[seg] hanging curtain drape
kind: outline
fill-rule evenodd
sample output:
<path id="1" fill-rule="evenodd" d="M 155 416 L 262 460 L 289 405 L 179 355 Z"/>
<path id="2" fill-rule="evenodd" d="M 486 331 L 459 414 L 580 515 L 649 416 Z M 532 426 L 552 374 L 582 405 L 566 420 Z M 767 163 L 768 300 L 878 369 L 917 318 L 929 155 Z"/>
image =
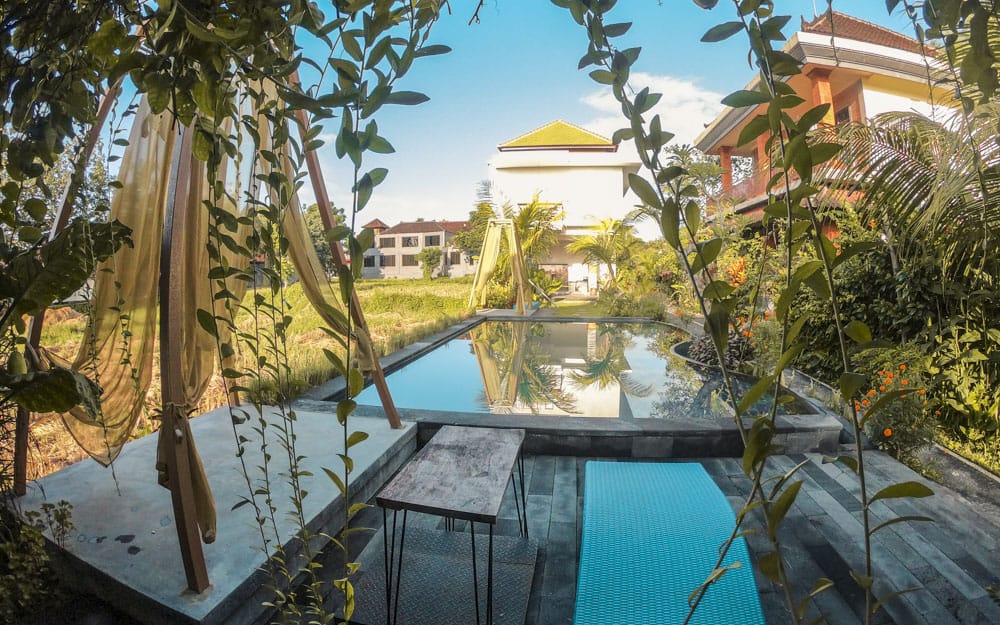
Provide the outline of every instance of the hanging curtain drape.
<path id="1" fill-rule="evenodd" d="M 134 247 L 124 248 L 98 268 L 95 277 L 91 319 L 72 368 L 92 376 L 102 388 L 100 419 L 94 420 L 79 408 L 61 415 L 64 423 L 81 448 L 103 465 L 110 465 L 128 440 L 143 410 L 153 371 L 154 342 L 157 335 L 158 285 L 162 233 L 175 143 L 179 138 L 179 128 L 169 114 L 152 115 L 144 98 L 136 113 L 128 146 L 121 162 L 118 179 L 121 184 L 113 196 L 110 216 L 131 228 Z M 216 338 L 204 330 L 196 319 L 199 308 L 225 316 L 224 304 L 213 297 L 215 286 L 207 277 L 212 265 L 207 249 L 211 215 L 204 205 L 205 200 L 237 217 L 241 213 L 230 197 L 210 197 L 205 163 L 186 153 L 191 170 L 189 188 L 177 190 L 178 200 L 188 202 L 189 215 L 181 244 L 184 250 L 180 284 L 182 332 L 181 345 L 168 347 L 180 350 L 184 399 L 181 420 L 161 429 L 156 452 L 160 483 L 168 487 L 166 464 L 173 429 L 180 429 L 187 438 L 197 521 L 205 543 L 215 540 L 216 518 L 212 492 L 187 421 L 213 377 L 219 352 Z M 344 309 L 330 287 L 308 233 L 296 194 L 280 198 L 272 192 L 272 201 L 285 207 L 282 225 L 290 257 L 306 297 L 329 327 L 346 336 Z M 218 179 L 231 182 L 229 192 L 242 203 L 250 177 L 241 175 L 232 161 L 224 160 L 217 174 Z M 372 370 L 375 356 L 370 337 L 355 325 L 351 334 L 360 367 L 366 371 Z M 253 227 L 249 220 L 226 220 L 238 224 L 237 230 L 224 233 L 248 249 Z M 217 246 L 227 265 L 245 271 L 250 259 L 224 245 Z M 248 282 L 231 278 L 225 286 L 240 302 Z M 295 174 L 290 157 L 280 153 L 281 172 L 291 183 Z M 219 343 L 229 343 L 231 331 L 227 324 L 218 323 Z M 263 132 L 261 149 L 270 149 L 269 133 Z M 271 166 L 262 158 L 258 164 L 267 173 Z M 43 351 L 44 358 L 57 359 Z"/>

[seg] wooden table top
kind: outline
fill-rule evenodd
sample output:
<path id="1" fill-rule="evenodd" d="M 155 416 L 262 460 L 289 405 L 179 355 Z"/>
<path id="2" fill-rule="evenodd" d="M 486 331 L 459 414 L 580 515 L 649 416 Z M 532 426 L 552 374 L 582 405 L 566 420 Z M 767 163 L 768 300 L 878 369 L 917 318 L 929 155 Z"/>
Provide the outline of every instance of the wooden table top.
<path id="1" fill-rule="evenodd" d="M 376 496 L 377 503 L 384 508 L 399 510 L 410 510 L 480 522 L 496 523 L 502 499 L 525 436 L 524 430 L 449 426 L 443 426 L 424 448 L 419 451 Z"/>

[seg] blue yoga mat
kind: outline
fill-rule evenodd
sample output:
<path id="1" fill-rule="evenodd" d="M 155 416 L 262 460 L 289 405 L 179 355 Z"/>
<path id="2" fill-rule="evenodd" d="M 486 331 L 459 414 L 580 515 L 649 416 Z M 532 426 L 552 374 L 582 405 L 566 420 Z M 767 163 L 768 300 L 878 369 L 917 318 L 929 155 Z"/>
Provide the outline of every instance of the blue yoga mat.
<path id="1" fill-rule="evenodd" d="M 586 466 L 583 528 L 574 624 L 579 625 L 669 625 L 682 623 L 688 611 L 688 596 L 708 577 L 717 559 L 719 547 L 730 536 L 736 520 L 728 501 L 699 463 L 674 463 L 588 462 Z M 692 625 L 765 625 L 746 543 L 741 537 L 731 546 L 724 564 L 740 561 L 741 568 L 727 572 L 719 582 L 711 586 L 692 620 Z"/>

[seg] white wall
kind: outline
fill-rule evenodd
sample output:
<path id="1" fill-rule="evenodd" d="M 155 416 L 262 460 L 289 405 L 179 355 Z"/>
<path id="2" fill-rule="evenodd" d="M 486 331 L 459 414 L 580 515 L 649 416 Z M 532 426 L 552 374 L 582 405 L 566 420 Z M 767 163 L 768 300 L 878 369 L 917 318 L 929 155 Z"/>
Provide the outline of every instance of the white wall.
<path id="1" fill-rule="evenodd" d="M 554 150 L 548 151 L 505 152 L 497 155 L 490 163 L 490 179 L 493 185 L 494 199 L 499 205 L 508 201 L 515 205 L 530 202 L 534 193 L 540 193 L 540 201 L 561 203 L 566 213 L 564 226 L 581 226 L 592 225 L 607 217 L 622 218 L 639 202 L 631 191 L 625 194 L 626 172 L 637 172 L 638 164 L 618 153 L 600 152 L 571 152 Z"/>
<path id="2" fill-rule="evenodd" d="M 912 99 L 908 97 L 873 88 L 867 81 L 863 81 L 863 93 L 865 114 L 869 119 L 886 112 L 915 112 L 932 118 L 933 107 L 925 99 Z"/>

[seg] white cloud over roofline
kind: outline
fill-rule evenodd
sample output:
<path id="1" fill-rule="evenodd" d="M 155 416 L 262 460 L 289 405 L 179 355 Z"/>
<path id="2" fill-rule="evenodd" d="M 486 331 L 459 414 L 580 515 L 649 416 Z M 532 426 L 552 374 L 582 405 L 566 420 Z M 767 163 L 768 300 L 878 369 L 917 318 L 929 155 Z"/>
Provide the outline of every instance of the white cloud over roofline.
<path id="1" fill-rule="evenodd" d="M 675 134 L 674 143 L 692 143 L 708 123 L 712 121 L 722 110 L 722 94 L 701 87 L 695 81 L 667 75 L 658 75 L 635 71 L 630 78 L 630 85 L 637 92 L 647 86 L 651 92 L 663 94 L 661 100 L 646 116 L 647 120 L 656 114 L 660 115 L 663 129 Z M 582 97 L 581 102 L 596 110 L 597 116 L 583 126 L 588 129 L 610 138 L 616 130 L 627 125 L 619 104 L 614 98 L 609 87 L 603 86 Z"/>

